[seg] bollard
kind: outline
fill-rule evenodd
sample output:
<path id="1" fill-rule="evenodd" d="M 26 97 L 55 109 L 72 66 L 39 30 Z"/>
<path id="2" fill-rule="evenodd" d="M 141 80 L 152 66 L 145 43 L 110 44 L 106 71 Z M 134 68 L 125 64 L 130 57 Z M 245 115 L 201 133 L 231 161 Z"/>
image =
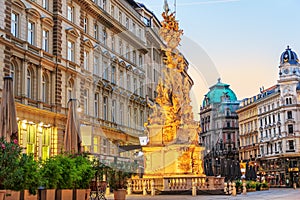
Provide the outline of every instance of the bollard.
<path id="1" fill-rule="evenodd" d="M 155 191 L 154 180 L 151 180 L 151 196 L 155 196 Z"/>
<path id="2" fill-rule="evenodd" d="M 233 183 L 229 182 L 228 192 L 230 196 L 232 192 L 232 184 Z"/>
<path id="3" fill-rule="evenodd" d="M 237 195 L 236 188 L 236 184 L 234 181 L 232 184 L 232 196 L 236 196 Z"/>
<path id="4" fill-rule="evenodd" d="M 127 185 L 128 186 L 127 189 L 127 194 L 130 195 L 132 194 L 132 187 L 131 180 L 128 180 Z"/>
<path id="5" fill-rule="evenodd" d="M 145 180 L 143 183 L 143 194 L 144 196 L 148 194 L 147 193 L 146 188 L 147 184 Z"/>
<path id="6" fill-rule="evenodd" d="M 227 182 L 225 182 L 224 185 L 224 193 L 227 194 L 228 194 Z"/>
<path id="7" fill-rule="evenodd" d="M 196 196 L 197 194 L 196 184 L 193 180 L 192 185 L 192 196 Z"/>
<path id="8" fill-rule="evenodd" d="M 244 181 L 243 184 L 243 194 L 246 195 L 247 193 L 246 187 L 246 183 Z"/>
<path id="9" fill-rule="evenodd" d="M 110 195 L 110 187 L 108 183 L 105 191 L 105 195 Z"/>

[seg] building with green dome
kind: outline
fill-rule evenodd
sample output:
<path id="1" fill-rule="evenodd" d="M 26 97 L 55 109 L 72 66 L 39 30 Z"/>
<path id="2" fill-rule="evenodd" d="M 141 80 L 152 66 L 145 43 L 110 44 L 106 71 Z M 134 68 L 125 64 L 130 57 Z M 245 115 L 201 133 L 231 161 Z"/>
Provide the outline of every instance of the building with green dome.
<path id="1" fill-rule="evenodd" d="M 230 165 L 236 165 L 239 169 L 238 158 L 238 148 L 239 144 L 238 131 L 238 118 L 236 111 L 240 105 L 234 92 L 230 89 L 230 85 L 223 83 L 218 78 L 218 82 L 214 85 L 210 87 L 208 92 L 205 96 L 200 111 L 200 125 L 201 123 L 200 141 L 205 147 L 205 155 L 204 162 L 206 175 L 224 176 L 227 180 L 235 177 L 233 176 L 240 176 L 237 174 L 232 174 L 227 170 Z"/>

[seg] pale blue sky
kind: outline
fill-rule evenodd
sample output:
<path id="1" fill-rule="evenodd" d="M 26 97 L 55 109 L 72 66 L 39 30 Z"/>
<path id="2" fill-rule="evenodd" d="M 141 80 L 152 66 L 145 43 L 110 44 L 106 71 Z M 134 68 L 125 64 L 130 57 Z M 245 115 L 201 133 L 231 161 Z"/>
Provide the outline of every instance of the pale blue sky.
<path id="1" fill-rule="evenodd" d="M 197 69 L 191 70 L 191 74 L 195 82 L 194 94 L 197 98 L 200 105 L 204 94 L 208 91 L 208 87 L 215 83 L 220 75 L 222 82 L 229 83 L 239 99 L 256 95 L 259 91 L 259 87 L 263 86 L 266 88 L 276 84 L 278 77 L 279 56 L 285 49 L 288 44 L 300 57 L 300 0 L 177 0 L 177 19 L 179 20 L 180 26 L 184 31 L 184 35 L 188 40 L 187 45 L 183 44 L 188 51 L 184 53 L 188 60 Z M 163 0 L 137 0 L 143 3 L 161 19 Z M 171 10 L 174 11 L 174 0 L 168 0 Z M 192 40 L 200 47 L 195 49 L 193 45 L 189 44 Z M 212 76 L 207 70 L 216 68 Z M 196 56 L 189 56 L 194 53 Z M 202 53 L 202 57 L 197 55 Z"/>

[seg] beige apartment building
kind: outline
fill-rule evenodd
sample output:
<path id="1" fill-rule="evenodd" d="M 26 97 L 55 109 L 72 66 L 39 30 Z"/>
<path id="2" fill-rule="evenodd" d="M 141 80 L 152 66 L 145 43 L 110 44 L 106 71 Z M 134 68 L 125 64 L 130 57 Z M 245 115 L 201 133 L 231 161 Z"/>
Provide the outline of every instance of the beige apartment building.
<path id="1" fill-rule="evenodd" d="M 158 33 L 160 23 L 156 16 L 143 5 L 131 0 L 7 0 L 0 0 L 0 60 L 0 77 L 12 76 L 14 81 L 14 90 L 19 128 L 19 141 L 27 153 L 32 153 L 37 157 L 44 159 L 63 151 L 63 141 L 67 112 L 67 104 L 70 98 L 76 98 L 82 110 L 79 114 L 84 150 L 98 155 L 109 162 L 117 157 L 121 157 L 134 159 L 134 152 L 121 152 L 118 146 L 139 144 L 139 137 L 144 135 L 144 124 L 149 113 L 147 103 L 155 98 L 155 87 L 160 77 L 163 66 L 163 52 L 159 49 L 163 44 Z M 1 89 L 4 81 L 0 81 Z"/>

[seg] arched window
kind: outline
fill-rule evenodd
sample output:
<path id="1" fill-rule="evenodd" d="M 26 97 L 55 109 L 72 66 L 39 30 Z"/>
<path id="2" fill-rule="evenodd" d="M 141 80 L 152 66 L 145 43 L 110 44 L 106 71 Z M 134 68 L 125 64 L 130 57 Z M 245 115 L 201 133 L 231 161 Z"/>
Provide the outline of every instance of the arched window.
<path id="1" fill-rule="evenodd" d="M 27 83 L 27 89 L 26 93 L 28 98 L 32 98 L 32 79 L 33 81 L 32 76 L 32 74 L 30 70 L 28 68 L 27 70 L 27 79 L 26 77 Z"/>
<path id="2" fill-rule="evenodd" d="M 67 103 L 70 99 L 74 98 L 73 92 L 73 88 L 74 84 L 72 79 L 70 79 L 67 84 Z"/>
<path id="3" fill-rule="evenodd" d="M 49 79 L 47 75 L 47 74 L 44 73 L 42 76 L 42 86 L 41 91 L 42 97 L 42 101 L 46 103 L 49 103 L 50 101 L 49 97 L 51 96 L 49 95 L 50 89 L 50 84 Z"/>

